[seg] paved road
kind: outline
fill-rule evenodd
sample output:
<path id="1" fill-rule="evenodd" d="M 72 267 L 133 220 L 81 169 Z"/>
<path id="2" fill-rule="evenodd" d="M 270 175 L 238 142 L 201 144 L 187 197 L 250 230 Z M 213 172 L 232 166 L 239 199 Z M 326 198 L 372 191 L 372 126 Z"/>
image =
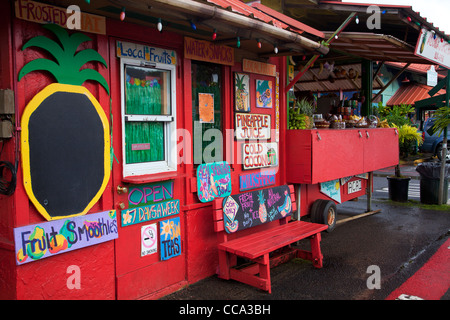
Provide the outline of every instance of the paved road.
<path id="1" fill-rule="evenodd" d="M 294 260 L 272 269 L 272 295 L 238 282 L 221 280 L 214 276 L 201 281 L 187 288 L 164 298 L 170 300 L 240 300 L 244 301 L 255 300 L 271 301 L 276 300 L 384 300 L 418 271 L 444 244 L 450 235 L 450 212 L 424 209 L 418 207 L 382 200 L 388 196 L 378 191 L 379 199 L 375 198 L 372 205 L 373 210 L 381 209 L 380 213 L 341 224 L 331 233 L 322 233 L 322 251 L 324 255 L 324 268 L 314 269 L 310 263 L 300 260 Z M 338 205 L 338 220 L 363 213 L 366 209 L 366 202 L 362 200 L 352 201 Z M 369 288 L 368 281 L 374 269 L 380 271 L 380 289 Z M 381 186 L 386 178 L 375 177 L 374 182 L 375 186 Z M 450 291 L 439 295 L 441 300 L 450 300 Z M 308 241 L 301 241 L 300 246 L 309 249 Z M 432 292 L 435 288 L 424 285 L 423 290 Z M 446 270 L 450 270 L 450 260 L 442 262 L 448 266 Z"/>

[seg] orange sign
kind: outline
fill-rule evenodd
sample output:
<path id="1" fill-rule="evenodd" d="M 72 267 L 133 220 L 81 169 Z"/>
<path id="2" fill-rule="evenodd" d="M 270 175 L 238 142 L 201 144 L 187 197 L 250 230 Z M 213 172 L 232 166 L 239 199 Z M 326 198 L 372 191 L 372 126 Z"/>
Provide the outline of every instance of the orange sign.
<path id="1" fill-rule="evenodd" d="M 275 76 L 276 74 L 276 66 L 274 65 L 246 59 L 243 59 L 242 65 L 243 67 L 243 72 L 255 73 L 258 74 L 270 76 Z"/>
<path id="2" fill-rule="evenodd" d="M 185 37 L 184 46 L 184 50 L 185 58 L 190 59 L 203 61 L 220 64 L 234 66 L 234 48 L 216 44 L 208 41 L 201 40 Z"/>
<path id="3" fill-rule="evenodd" d="M 70 16 L 75 13 L 69 14 L 67 13 L 67 9 L 37 2 L 29 0 L 15 0 L 15 10 L 16 18 L 24 20 L 43 24 L 50 23 L 57 24 L 67 29 L 67 22 Z M 106 35 L 106 21 L 105 17 L 85 13 L 81 12 L 80 19 L 81 26 L 80 30 L 86 32 Z"/>

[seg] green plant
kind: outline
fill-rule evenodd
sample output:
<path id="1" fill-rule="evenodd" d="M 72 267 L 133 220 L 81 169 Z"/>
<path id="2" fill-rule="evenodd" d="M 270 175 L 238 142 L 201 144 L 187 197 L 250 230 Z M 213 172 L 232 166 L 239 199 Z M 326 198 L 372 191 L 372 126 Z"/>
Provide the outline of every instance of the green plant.
<path id="1" fill-rule="evenodd" d="M 440 135 L 444 130 L 446 128 L 450 125 L 450 107 L 442 107 L 435 112 L 433 117 L 437 118 L 433 127 L 433 132 L 437 132 Z"/>
<path id="2" fill-rule="evenodd" d="M 411 126 L 406 124 L 401 126 L 398 126 L 394 124 L 394 126 L 397 130 L 399 139 L 399 143 L 400 155 L 407 156 L 413 145 L 417 144 L 420 145 L 424 142 L 421 134 L 417 130 L 417 128 Z M 401 177 L 400 167 L 399 164 L 396 166 L 395 173 L 395 177 Z"/>
<path id="3" fill-rule="evenodd" d="M 386 120 L 390 126 L 397 126 L 397 127 L 409 124 L 410 126 L 411 122 L 409 118 L 408 115 L 415 112 L 414 108 L 410 105 L 403 104 L 399 105 L 396 105 L 391 108 L 386 106 L 382 106 L 381 101 L 377 109 L 380 120 Z"/>
<path id="4" fill-rule="evenodd" d="M 311 129 L 311 121 L 315 108 L 305 97 L 301 100 L 297 101 L 295 107 L 291 107 L 289 111 L 289 129 Z"/>

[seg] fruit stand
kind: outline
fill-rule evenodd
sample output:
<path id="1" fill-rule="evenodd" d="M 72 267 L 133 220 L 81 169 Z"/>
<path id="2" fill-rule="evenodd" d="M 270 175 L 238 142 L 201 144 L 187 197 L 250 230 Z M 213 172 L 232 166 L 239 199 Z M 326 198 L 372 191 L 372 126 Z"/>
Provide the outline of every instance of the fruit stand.
<path id="1" fill-rule="evenodd" d="M 287 177 L 287 182 L 295 184 L 297 188 L 297 199 L 301 204 L 297 213 L 299 217 L 310 215 L 313 222 L 328 224 L 330 232 L 334 229 L 336 222 L 336 205 L 372 192 L 372 172 L 384 168 L 398 164 L 399 158 L 398 133 L 395 128 L 386 128 L 385 124 L 379 123 L 375 117 L 368 121 L 363 117 L 348 115 L 341 117 L 334 115 L 328 118 L 332 121 L 323 120 L 321 116 L 314 115 L 314 122 L 310 120 L 310 115 L 304 113 L 307 108 L 301 104 L 297 110 L 290 109 L 290 128 L 286 134 L 287 151 L 286 155 Z M 346 124 L 350 124 L 351 128 L 345 128 Z M 334 128 L 329 128 L 335 122 Z"/>

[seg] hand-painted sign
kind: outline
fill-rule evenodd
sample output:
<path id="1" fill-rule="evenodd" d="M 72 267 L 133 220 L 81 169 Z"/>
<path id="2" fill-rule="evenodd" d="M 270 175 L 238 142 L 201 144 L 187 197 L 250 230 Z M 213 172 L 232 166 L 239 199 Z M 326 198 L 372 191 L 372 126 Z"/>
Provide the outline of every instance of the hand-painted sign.
<path id="1" fill-rule="evenodd" d="M 254 169 L 267 167 L 278 166 L 278 143 L 260 143 L 244 143 L 242 148 L 242 157 L 243 169 Z"/>
<path id="2" fill-rule="evenodd" d="M 133 208 L 142 205 L 146 205 L 160 202 L 168 200 L 173 199 L 174 191 L 174 184 L 173 180 L 169 181 L 163 181 L 145 185 L 134 186 L 130 186 L 128 196 L 129 208 Z"/>
<path id="3" fill-rule="evenodd" d="M 138 60 L 145 61 L 152 63 L 159 63 L 163 64 L 176 65 L 177 61 L 176 55 L 175 51 L 163 49 L 137 44 L 119 41 L 117 41 L 116 46 L 117 58 L 126 58 Z"/>
<path id="4" fill-rule="evenodd" d="M 320 192 L 321 192 L 329 197 L 339 203 L 341 203 L 341 199 L 340 180 L 338 179 L 334 180 L 328 182 L 320 183 Z"/>
<path id="5" fill-rule="evenodd" d="M 185 59 L 190 59 L 203 61 L 220 64 L 234 66 L 234 48 L 222 45 L 219 45 L 212 42 L 185 37 L 184 46 Z"/>
<path id="6" fill-rule="evenodd" d="M 274 95 L 272 81 L 266 80 L 256 80 L 256 107 L 261 108 L 272 108 L 273 103 L 273 93 Z"/>
<path id="7" fill-rule="evenodd" d="M 240 185 L 240 191 L 245 191 L 258 188 L 270 186 L 275 184 L 275 177 L 276 175 L 275 170 L 268 169 L 266 170 L 259 170 L 258 172 L 254 172 L 240 175 L 239 177 Z"/>
<path id="8" fill-rule="evenodd" d="M 415 50 L 415 55 L 422 57 L 430 61 L 438 64 L 450 70 L 450 44 L 446 40 L 435 34 L 423 28 L 421 31 Z"/>
<path id="9" fill-rule="evenodd" d="M 180 204 L 178 199 L 175 199 L 153 204 L 127 209 L 121 211 L 122 222 L 121 223 L 122 227 L 123 227 L 139 223 L 167 217 L 170 216 L 175 215 L 180 213 Z"/>
<path id="10" fill-rule="evenodd" d="M 163 221 L 160 224 L 160 254 L 161 260 L 167 260 L 176 256 L 181 255 L 181 238 L 180 217 L 175 218 Z"/>
<path id="11" fill-rule="evenodd" d="M 267 114 L 255 114 L 239 113 L 235 113 L 235 120 L 236 140 L 247 140 L 261 139 L 263 140 L 270 139 L 271 127 L 271 116 Z"/>
<path id="12" fill-rule="evenodd" d="M 157 223 L 153 223 L 155 224 L 148 225 L 141 227 L 141 257 L 143 256 L 150 255 L 157 252 L 158 248 L 157 233 Z"/>
<path id="13" fill-rule="evenodd" d="M 76 13 L 68 14 L 67 9 L 38 2 L 29 0 L 15 0 L 15 10 L 16 18 L 28 21 L 44 24 L 50 23 L 57 24 L 65 28 L 67 27 L 67 21 Z M 106 35 L 106 18 L 101 16 L 80 12 L 80 31 Z"/>
<path id="14" fill-rule="evenodd" d="M 256 61 L 245 59 L 243 59 L 242 63 L 243 71 L 246 72 L 254 73 L 271 76 L 275 76 L 276 74 L 276 65 L 264 63 Z"/>
<path id="15" fill-rule="evenodd" d="M 14 229 L 16 264 L 19 265 L 49 257 L 59 254 L 98 244 L 118 238 L 118 232 L 116 215 L 116 211 L 114 210 L 61 220 L 52 221 L 44 223 L 25 226 Z"/>
<path id="16" fill-rule="evenodd" d="M 265 223 L 280 219 L 292 213 L 292 204 L 290 190 L 287 185 L 277 187 L 264 189 L 257 191 L 253 191 L 230 196 L 224 199 L 223 206 L 225 229 L 227 233 L 231 233 Z"/>
<path id="17" fill-rule="evenodd" d="M 199 165 L 197 169 L 197 189 L 198 197 L 201 202 L 208 202 L 212 201 L 215 197 L 225 197 L 230 195 L 232 190 L 231 182 L 230 167 L 227 162 L 223 161 L 224 162 L 217 162 Z"/>

